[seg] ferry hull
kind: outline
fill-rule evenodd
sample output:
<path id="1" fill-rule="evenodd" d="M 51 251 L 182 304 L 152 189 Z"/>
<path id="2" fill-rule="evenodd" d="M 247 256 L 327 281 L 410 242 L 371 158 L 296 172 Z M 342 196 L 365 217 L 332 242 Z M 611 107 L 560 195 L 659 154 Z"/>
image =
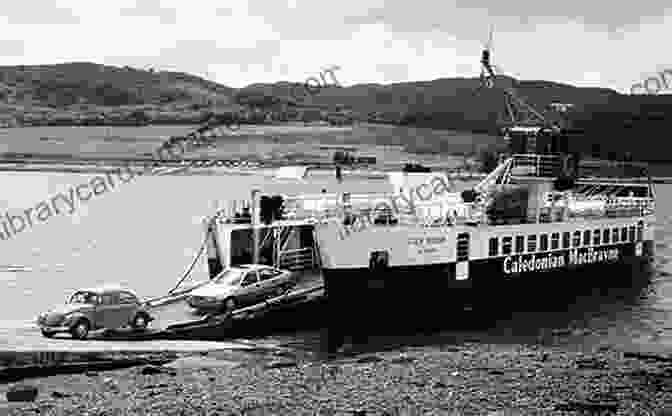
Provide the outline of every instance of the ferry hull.
<path id="1" fill-rule="evenodd" d="M 471 306 L 480 314 L 496 314 L 501 307 L 508 308 L 520 302 L 559 300 L 562 293 L 570 295 L 583 287 L 627 285 L 647 274 L 654 251 L 654 241 L 649 240 L 638 243 L 621 244 L 577 251 L 561 250 L 553 252 L 550 261 L 547 255 L 506 256 L 495 258 L 469 261 L 469 279 L 456 280 L 457 263 L 399 267 L 389 267 L 381 271 L 372 271 L 367 268 L 347 269 L 323 269 L 330 320 L 328 324 L 336 343 L 346 334 L 362 337 L 379 332 L 392 333 L 404 329 L 418 330 L 442 326 L 454 319 L 463 319 L 464 306 Z"/>

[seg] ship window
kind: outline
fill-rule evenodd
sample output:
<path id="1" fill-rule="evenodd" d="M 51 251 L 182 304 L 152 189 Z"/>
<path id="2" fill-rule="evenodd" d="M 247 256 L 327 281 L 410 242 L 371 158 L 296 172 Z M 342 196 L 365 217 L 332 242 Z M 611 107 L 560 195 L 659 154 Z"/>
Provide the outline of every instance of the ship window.
<path id="1" fill-rule="evenodd" d="M 524 236 L 516 236 L 515 243 L 515 249 L 516 253 L 522 253 L 524 250 Z"/>
<path id="2" fill-rule="evenodd" d="M 575 231 L 573 234 L 573 239 L 572 243 L 573 247 L 579 247 L 581 244 L 581 231 Z"/>
<path id="3" fill-rule="evenodd" d="M 593 231 L 593 245 L 600 245 L 601 235 L 601 234 L 600 230 L 597 230 L 597 229 Z"/>
<path id="4" fill-rule="evenodd" d="M 564 232 L 563 235 L 563 243 L 562 241 L 563 247 L 565 249 L 570 247 L 570 243 L 571 237 L 570 232 Z"/>
<path id="5" fill-rule="evenodd" d="M 610 240 L 610 231 L 609 229 L 605 229 L 603 232 L 603 238 L 602 236 L 603 244 L 609 244 Z"/>
<path id="6" fill-rule="evenodd" d="M 551 250 L 554 250 L 559 248 L 559 233 L 552 233 L 551 236 Z"/>
<path id="7" fill-rule="evenodd" d="M 543 234 L 540 236 L 539 247 L 540 251 L 544 251 L 548 250 L 548 236 L 547 234 Z"/>
<path id="8" fill-rule="evenodd" d="M 499 238 L 495 237 L 489 239 L 489 256 L 494 257 L 498 255 L 498 239 Z"/>
<path id="9" fill-rule="evenodd" d="M 529 235 L 527 238 L 528 246 L 527 251 L 531 253 L 537 251 L 537 236 L 535 235 Z"/>
<path id="10" fill-rule="evenodd" d="M 629 226 L 629 241 L 634 242 L 635 240 L 635 226 L 633 225 L 634 226 Z"/>
<path id="11" fill-rule="evenodd" d="M 627 242 L 628 233 L 627 231 L 627 227 L 623 227 L 621 230 L 621 242 Z"/>
<path id="12" fill-rule="evenodd" d="M 619 232 L 618 228 L 613 228 L 612 231 L 612 242 L 615 243 L 619 242 Z"/>
<path id="13" fill-rule="evenodd" d="M 507 255 L 511 254 L 512 248 L 512 237 L 504 237 L 502 241 L 502 254 Z"/>
<path id="14" fill-rule="evenodd" d="M 585 230 L 583 233 L 583 245 L 585 246 L 589 246 L 591 241 L 591 234 L 590 230 Z"/>
<path id="15" fill-rule="evenodd" d="M 641 221 L 639 221 L 637 225 L 637 241 L 642 241 L 643 239 L 643 222 Z"/>

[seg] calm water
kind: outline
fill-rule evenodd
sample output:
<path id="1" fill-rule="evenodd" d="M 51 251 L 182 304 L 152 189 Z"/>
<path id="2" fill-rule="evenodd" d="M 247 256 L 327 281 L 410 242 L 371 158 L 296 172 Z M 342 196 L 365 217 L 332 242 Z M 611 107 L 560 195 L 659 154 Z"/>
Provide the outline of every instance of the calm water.
<path id="1" fill-rule="evenodd" d="M 137 177 L 125 184 L 115 178 L 115 187 L 98 188 L 99 194 L 84 202 L 76 200 L 75 211 L 68 216 L 66 203 L 60 198 L 56 204 L 63 212 L 26 228 L 9 239 L 0 240 L 0 327 L 23 325 L 50 304 L 61 302 L 75 289 L 105 283 L 121 283 L 133 288 L 142 296 L 159 296 L 171 289 L 192 261 L 203 240 L 202 219 L 224 205 L 226 200 L 249 198 L 251 188 L 256 187 L 271 192 L 289 192 L 299 189 L 294 181 L 276 181 L 252 176 L 157 176 L 153 177 Z M 71 187 L 92 182 L 95 175 L 55 173 L 7 172 L 0 175 L 0 228 L 7 222 L 5 214 L 20 215 L 26 209 L 35 207 L 43 201 L 49 201 L 60 193 L 68 194 Z M 315 179 L 300 188 L 304 191 L 318 193 L 324 188 L 334 193 L 342 187 L 354 191 L 376 191 L 387 185 L 380 181 L 347 180 L 339 185 L 331 175 L 316 175 Z M 207 279 L 206 262 L 202 258 L 193 271 L 194 281 Z"/>
<path id="2" fill-rule="evenodd" d="M 28 228 L 7 240 L 0 240 L 0 328 L 25 328 L 39 312 L 56 302 L 61 302 L 76 288 L 115 282 L 130 286 L 144 297 L 165 294 L 175 283 L 192 260 L 202 241 L 202 218 L 226 200 L 247 198 L 251 187 L 256 186 L 271 192 L 291 192 L 298 189 L 294 183 L 270 182 L 256 177 L 185 176 L 138 177 L 129 183 L 121 184 L 77 206 L 73 215 L 61 214 Z M 576 344 L 631 341 L 672 345 L 672 215 L 672 185 L 658 185 L 658 223 L 655 268 L 650 284 L 643 287 L 615 289 L 585 294 L 563 310 L 524 312 L 502 318 L 498 325 L 478 335 L 513 340 L 533 339 L 543 326 L 549 330 L 571 327 L 576 331 L 564 341 Z M 5 173 L 1 175 L 0 220 L 8 212 L 17 214 L 77 185 L 89 182 L 95 175 L 22 173 Z M 377 181 L 347 180 L 340 185 L 330 176 L 315 179 L 300 188 L 306 192 L 318 192 L 323 188 L 336 193 L 340 188 L 356 192 L 381 190 L 384 183 Z M 315 334 L 272 336 L 280 342 L 301 342 Z M 194 279 L 201 280 L 207 275 L 203 258 L 195 268 Z"/>

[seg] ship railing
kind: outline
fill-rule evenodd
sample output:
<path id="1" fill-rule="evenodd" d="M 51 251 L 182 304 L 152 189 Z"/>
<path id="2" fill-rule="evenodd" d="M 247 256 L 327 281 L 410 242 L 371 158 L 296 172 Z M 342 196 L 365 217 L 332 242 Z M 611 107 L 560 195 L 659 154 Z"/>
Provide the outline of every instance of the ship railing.
<path id="1" fill-rule="evenodd" d="M 478 192 L 488 189 L 493 184 L 505 182 L 512 164 L 512 158 L 503 158 L 504 155 L 500 155 L 500 162 L 496 168 L 491 172 L 484 177 L 478 184 L 474 186 L 474 190 Z"/>
<path id="2" fill-rule="evenodd" d="M 285 212 L 293 212 L 295 216 L 299 217 L 312 216 L 317 218 L 331 215 L 335 211 L 345 206 L 362 207 L 370 206 L 373 207 L 380 202 L 386 201 L 388 205 L 393 195 L 386 193 L 350 194 L 345 196 L 337 194 L 326 194 L 320 194 L 293 196 L 285 199 Z"/>
<path id="3" fill-rule="evenodd" d="M 283 250 L 279 255 L 279 268 L 290 270 L 303 270 L 315 268 L 315 260 L 313 248 L 309 247 L 298 249 Z"/>
<path id="4" fill-rule="evenodd" d="M 610 198 L 606 200 L 607 216 L 636 216 L 649 215 L 655 213 L 655 202 L 653 198 L 643 197 L 620 197 L 616 198 Z"/>
<path id="5" fill-rule="evenodd" d="M 557 177 L 560 171 L 562 164 L 560 156 L 551 154 L 514 154 L 512 157 L 512 162 L 509 175 L 516 176 L 550 177 Z"/>
<path id="6" fill-rule="evenodd" d="M 592 160 L 581 160 L 579 166 L 579 176 L 583 178 L 642 178 L 648 176 L 647 163 L 614 161 L 594 159 Z"/>
<path id="7" fill-rule="evenodd" d="M 442 227 L 460 224 L 472 224 L 482 221 L 483 213 L 480 205 L 476 203 L 456 203 L 436 202 L 416 207 L 414 211 L 406 207 L 395 209 L 389 205 L 373 206 L 353 206 L 349 204 L 319 211 L 315 217 L 325 220 L 329 218 L 337 218 L 346 225 L 351 225 L 361 221 L 370 226 L 406 226 L 429 227 Z"/>
<path id="8" fill-rule="evenodd" d="M 653 198 L 643 197 L 613 197 L 607 198 L 594 196 L 583 198 L 573 198 L 567 201 L 567 214 L 568 218 L 574 218 L 635 217 L 653 214 L 655 211 L 655 202 Z"/>

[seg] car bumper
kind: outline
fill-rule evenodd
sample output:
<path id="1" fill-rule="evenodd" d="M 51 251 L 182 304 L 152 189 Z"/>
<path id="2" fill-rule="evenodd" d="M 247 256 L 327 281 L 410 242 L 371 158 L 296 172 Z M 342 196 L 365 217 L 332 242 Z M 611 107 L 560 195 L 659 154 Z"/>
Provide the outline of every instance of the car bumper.
<path id="1" fill-rule="evenodd" d="M 218 300 L 201 300 L 187 299 L 188 305 L 192 307 L 198 309 L 215 309 L 221 307 L 222 302 Z"/>
<path id="2" fill-rule="evenodd" d="M 69 326 L 55 326 L 39 325 L 41 331 L 53 333 L 62 332 L 67 332 L 71 331 Z"/>

